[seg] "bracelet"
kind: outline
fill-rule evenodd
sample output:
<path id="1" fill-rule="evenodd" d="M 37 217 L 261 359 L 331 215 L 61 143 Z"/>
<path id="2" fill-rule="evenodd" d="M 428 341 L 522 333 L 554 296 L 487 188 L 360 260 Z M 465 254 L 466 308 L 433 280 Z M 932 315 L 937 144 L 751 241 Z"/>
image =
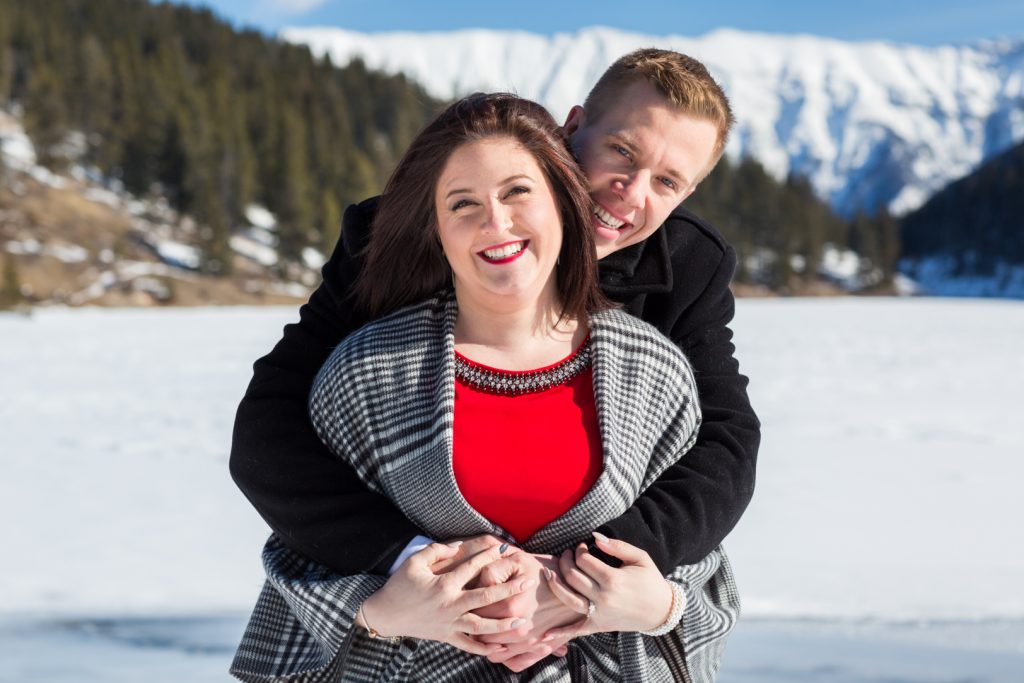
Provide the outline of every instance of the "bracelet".
<path id="1" fill-rule="evenodd" d="M 671 609 L 665 621 L 659 626 L 652 630 L 639 632 L 643 635 L 655 637 L 664 635 L 675 629 L 682 617 L 686 602 L 686 596 L 683 587 L 679 584 L 673 581 L 669 581 L 673 597 Z"/>
<path id="2" fill-rule="evenodd" d="M 401 642 L 402 638 L 401 636 L 384 636 L 370 626 L 363 612 L 363 607 L 361 603 L 357 611 L 357 618 L 361 618 L 370 638 L 373 639 L 379 639 L 388 641 L 392 643 L 397 643 Z"/>

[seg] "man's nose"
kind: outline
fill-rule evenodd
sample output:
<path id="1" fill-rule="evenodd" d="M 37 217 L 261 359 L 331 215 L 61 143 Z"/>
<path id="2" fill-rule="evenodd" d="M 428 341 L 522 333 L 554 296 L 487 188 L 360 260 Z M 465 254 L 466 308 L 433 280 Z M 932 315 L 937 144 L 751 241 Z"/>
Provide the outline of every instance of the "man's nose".
<path id="1" fill-rule="evenodd" d="M 618 181 L 617 191 L 621 199 L 628 205 L 633 208 L 642 209 L 645 203 L 646 197 L 646 192 L 649 182 L 649 172 L 640 170 L 625 177 Z"/>

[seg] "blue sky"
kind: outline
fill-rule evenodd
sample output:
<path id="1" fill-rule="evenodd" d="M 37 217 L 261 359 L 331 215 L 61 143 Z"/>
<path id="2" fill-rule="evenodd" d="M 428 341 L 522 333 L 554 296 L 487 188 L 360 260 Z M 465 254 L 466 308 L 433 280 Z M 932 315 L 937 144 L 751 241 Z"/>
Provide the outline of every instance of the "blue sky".
<path id="1" fill-rule="evenodd" d="M 186 0 L 188 4 L 205 5 L 235 24 L 273 32 L 284 26 L 328 25 L 368 32 L 395 30 L 427 31 L 472 28 L 516 29 L 545 34 L 575 31 L 585 26 L 601 25 L 656 35 L 672 34 L 697 36 L 719 27 L 779 33 L 807 33 L 849 40 L 887 40 L 925 45 L 965 42 L 1000 37 L 1024 38 L 1024 0 L 966 0 L 823 2 L 784 0 L 769 1 L 743 0 L 722 3 L 665 1 L 649 3 L 636 2 L 644 11 L 629 9 L 624 1 L 554 2 L 550 0 L 515 0 L 507 3 L 488 0 L 442 2 L 426 0 Z"/>

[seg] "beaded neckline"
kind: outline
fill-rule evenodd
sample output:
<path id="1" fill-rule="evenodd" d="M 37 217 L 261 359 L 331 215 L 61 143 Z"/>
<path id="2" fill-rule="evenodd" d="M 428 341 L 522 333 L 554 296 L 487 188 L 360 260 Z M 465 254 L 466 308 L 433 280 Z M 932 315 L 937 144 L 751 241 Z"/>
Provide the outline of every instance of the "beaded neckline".
<path id="1" fill-rule="evenodd" d="M 557 364 L 537 370 L 527 371 L 505 371 L 484 366 L 467 359 L 456 352 L 455 357 L 455 374 L 457 379 L 475 389 L 505 396 L 516 396 L 531 393 L 537 393 L 570 382 L 590 366 L 592 357 L 590 338 L 589 335 L 572 355 Z"/>

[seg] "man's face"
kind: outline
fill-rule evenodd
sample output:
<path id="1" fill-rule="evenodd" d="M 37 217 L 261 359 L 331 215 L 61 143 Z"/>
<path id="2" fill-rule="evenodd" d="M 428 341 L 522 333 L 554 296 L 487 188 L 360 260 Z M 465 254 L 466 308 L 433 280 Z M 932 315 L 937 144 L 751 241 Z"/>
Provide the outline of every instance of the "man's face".
<path id="1" fill-rule="evenodd" d="M 680 113 L 646 80 L 639 80 L 626 87 L 619 95 L 617 101 L 596 120 L 589 120 L 581 107 L 573 107 L 566 121 L 565 130 L 574 153 L 588 177 L 595 206 L 592 222 L 598 258 L 641 241 L 651 235 L 667 218 L 673 209 L 691 194 L 710 165 L 717 137 L 717 128 L 712 122 Z"/>

